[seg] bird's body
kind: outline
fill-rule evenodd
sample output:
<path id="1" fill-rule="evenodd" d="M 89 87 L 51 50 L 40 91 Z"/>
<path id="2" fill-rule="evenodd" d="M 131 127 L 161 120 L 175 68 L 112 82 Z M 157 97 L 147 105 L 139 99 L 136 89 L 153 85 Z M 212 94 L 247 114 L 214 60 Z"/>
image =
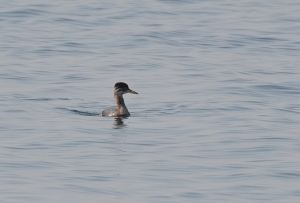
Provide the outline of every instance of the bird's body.
<path id="1" fill-rule="evenodd" d="M 119 82 L 115 84 L 114 91 L 114 95 L 117 106 L 117 108 L 116 109 L 112 108 L 103 110 L 102 112 L 102 116 L 119 117 L 125 117 L 130 116 L 130 114 L 126 106 L 124 101 L 123 94 L 130 93 L 134 94 L 138 94 L 138 93 L 132 90 L 130 90 L 127 84 L 123 82 Z"/>

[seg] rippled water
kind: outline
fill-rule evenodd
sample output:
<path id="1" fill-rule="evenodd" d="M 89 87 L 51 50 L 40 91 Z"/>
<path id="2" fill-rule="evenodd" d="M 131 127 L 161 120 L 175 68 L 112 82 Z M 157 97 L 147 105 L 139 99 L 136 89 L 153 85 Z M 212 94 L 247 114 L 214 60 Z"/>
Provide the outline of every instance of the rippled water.
<path id="1" fill-rule="evenodd" d="M 0 120 L 0 202 L 191 202 L 300 202 L 300 140 L 299 136 L 300 112 L 300 25 L 300 3 L 296 1 L 176 1 L 169 0 L 151 1 L 51 1 L 5 1 L 0 8 Z M 98 116 L 103 109 L 114 106 L 113 85 L 120 81 L 127 82 L 139 95 L 125 95 L 125 101 L 132 116 L 126 119 L 115 119 Z"/>

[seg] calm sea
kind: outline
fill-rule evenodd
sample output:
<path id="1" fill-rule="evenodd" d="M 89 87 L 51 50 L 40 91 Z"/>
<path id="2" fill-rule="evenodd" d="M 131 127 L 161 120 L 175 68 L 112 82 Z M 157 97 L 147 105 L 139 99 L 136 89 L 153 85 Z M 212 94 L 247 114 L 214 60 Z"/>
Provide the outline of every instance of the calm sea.
<path id="1" fill-rule="evenodd" d="M 124 1 L 69 0 L 59 1 L 44 1 L 40 0 L 16 1 L 3 0 L 0 11 L 0 203 L 62 203 L 135 202 L 151 203 L 172 202 L 243 202 L 300 203 L 300 2 L 291 0 L 241 1 L 174 0 Z M 126 119 L 117 119 L 98 116 L 104 108 L 114 107 L 113 86 L 118 81 L 126 82 L 138 95 L 127 94 L 123 97 L 132 116 Z"/>

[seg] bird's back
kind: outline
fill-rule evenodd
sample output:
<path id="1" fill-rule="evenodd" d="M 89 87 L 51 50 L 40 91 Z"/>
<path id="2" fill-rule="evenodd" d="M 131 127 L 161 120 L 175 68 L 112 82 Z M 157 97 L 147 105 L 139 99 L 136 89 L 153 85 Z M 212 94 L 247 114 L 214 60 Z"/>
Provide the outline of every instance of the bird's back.
<path id="1" fill-rule="evenodd" d="M 118 111 L 116 110 L 118 109 L 112 108 L 108 108 L 110 109 L 106 109 L 102 111 L 102 116 L 117 116 Z"/>

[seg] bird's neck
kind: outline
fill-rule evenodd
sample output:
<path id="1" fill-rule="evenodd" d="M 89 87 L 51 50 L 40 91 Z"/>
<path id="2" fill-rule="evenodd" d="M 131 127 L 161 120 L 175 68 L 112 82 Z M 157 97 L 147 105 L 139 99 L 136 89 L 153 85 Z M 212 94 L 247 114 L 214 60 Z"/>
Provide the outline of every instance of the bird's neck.
<path id="1" fill-rule="evenodd" d="M 120 115 L 130 115 L 130 114 L 125 104 L 124 100 L 123 95 L 119 94 L 116 92 L 114 92 L 114 96 L 116 101 L 118 113 Z"/>

